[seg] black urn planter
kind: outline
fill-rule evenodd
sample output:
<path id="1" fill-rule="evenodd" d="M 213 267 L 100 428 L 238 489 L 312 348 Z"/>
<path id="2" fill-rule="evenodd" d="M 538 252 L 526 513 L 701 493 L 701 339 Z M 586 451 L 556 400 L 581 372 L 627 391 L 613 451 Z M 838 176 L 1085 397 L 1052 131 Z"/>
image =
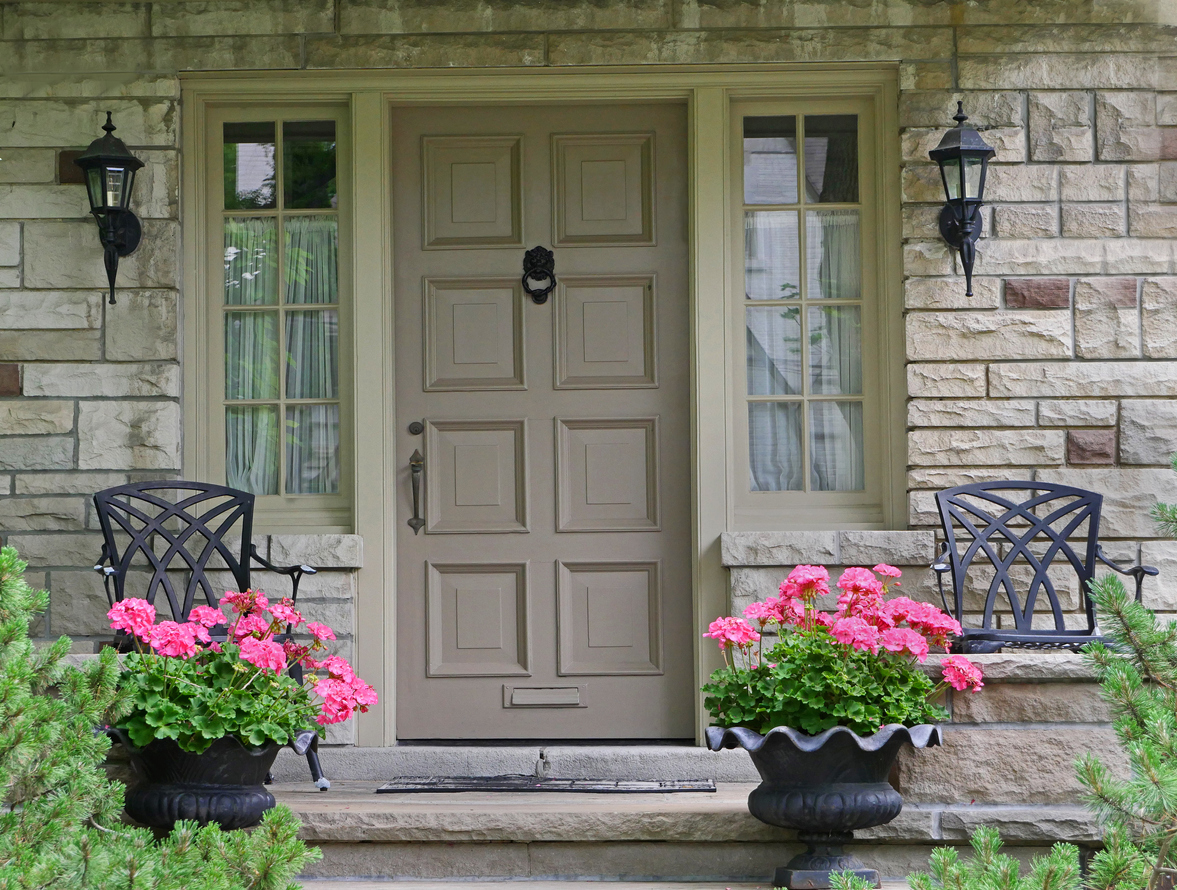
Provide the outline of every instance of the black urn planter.
<path id="1" fill-rule="evenodd" d="M 850 870 L 878 886 L 880 874 L 843 849 L 853 838 L 853 830 L 883 825 L 896 817 L 902 809 L 902 797 L 886 780 L 901 747 L 909 743 L 918 748 L 941 745 L 940 728 L 931 724 L 908 727 L 892 723 L 871 736 L 860 736 L 845 727 L 835 727 L 813 737 L 789 727 L 776 727 L 764 735 L 743 727 L 710 727 L 707 731 L 708 746 L 713 750 L 744 747 L 749 753 L 763 781 L 748 797 L 750 814 L 770 825 L 798 830 L 798 839 L 808 845 L 806 851 L 775 871 L 774 886 L 799 890 L 819 890 L 830 887 L 830 873 Z"/>
<path id="2" fill-rule="evenodd" d="M 203 825 L 215 823 L 228 830 L 258 825 L 266 811 L 275 806 L 275 798 L 264 786 L 264 781 L 281 747 L 276 741 L 257 749 L 247 748 L 234 737 L 221 737 L 200 754 L 184 751 L 172 739 L 156 739 L 143 748 L 136 747 L 123 730 L 115 728 L 107 731 L 126 747 L 133 767 L 140 781 L 126 793 L 125 810 L 133 819 L 154 829 L 169 831 L 178 820 L 193 820 Z"/>

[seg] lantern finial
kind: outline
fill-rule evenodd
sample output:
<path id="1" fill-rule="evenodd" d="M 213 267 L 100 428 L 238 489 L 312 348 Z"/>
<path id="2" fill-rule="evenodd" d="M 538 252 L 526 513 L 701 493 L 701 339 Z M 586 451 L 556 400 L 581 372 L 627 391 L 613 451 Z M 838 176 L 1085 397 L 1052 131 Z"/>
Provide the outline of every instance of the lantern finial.
<path id="1" fill-rule="evenodd" d="M 106 115 L 107 115 L 106 122 L 102 128 L 108 135 L 112 134 L 117 129 L 115 125 L 113 125 L 112 118 L 112 112 L 107 110 Z"/>

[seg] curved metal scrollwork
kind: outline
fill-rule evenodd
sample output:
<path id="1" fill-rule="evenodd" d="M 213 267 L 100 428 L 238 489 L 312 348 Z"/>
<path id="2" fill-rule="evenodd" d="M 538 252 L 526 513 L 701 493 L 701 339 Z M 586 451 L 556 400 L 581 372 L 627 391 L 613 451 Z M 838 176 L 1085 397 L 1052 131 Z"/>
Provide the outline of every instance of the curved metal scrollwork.
<path id="1" fill-rule="evenodd" d="M 536 304 L 544 304 L 557 284 L 554 272 L 554 256 L 553 252 L 541 246 L 536 246 L 524 254 L 523 266 L 522 287 Z"/>

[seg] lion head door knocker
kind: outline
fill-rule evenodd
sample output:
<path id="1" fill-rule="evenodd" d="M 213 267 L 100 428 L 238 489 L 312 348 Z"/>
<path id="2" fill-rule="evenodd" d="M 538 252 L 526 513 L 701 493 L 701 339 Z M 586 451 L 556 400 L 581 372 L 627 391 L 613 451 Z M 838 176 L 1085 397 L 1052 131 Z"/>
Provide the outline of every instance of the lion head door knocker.
<path id="1" fill-rule="evenodd" d="M 548 297 L 558 284 L 554 274 L 554 256 L 553 252 L 541 246 L 536 246 L 524 254 L 522 284 L 526 293 L 533 299 L 534 303 L 542 305 L 547 302 Z"/>

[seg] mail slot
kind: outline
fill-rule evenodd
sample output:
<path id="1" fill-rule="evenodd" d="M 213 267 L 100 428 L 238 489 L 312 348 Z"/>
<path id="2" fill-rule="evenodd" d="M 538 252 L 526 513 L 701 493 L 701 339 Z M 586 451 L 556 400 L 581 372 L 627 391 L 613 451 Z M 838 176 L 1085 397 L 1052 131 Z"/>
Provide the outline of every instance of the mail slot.
<path id="1" fill-rule="evenodd" d="M 586 707 L 583 701 L 584 686 L 544 687 L 521 687 L 503 684 L 503 708 L 535 707 L 569 708 Z"/>

